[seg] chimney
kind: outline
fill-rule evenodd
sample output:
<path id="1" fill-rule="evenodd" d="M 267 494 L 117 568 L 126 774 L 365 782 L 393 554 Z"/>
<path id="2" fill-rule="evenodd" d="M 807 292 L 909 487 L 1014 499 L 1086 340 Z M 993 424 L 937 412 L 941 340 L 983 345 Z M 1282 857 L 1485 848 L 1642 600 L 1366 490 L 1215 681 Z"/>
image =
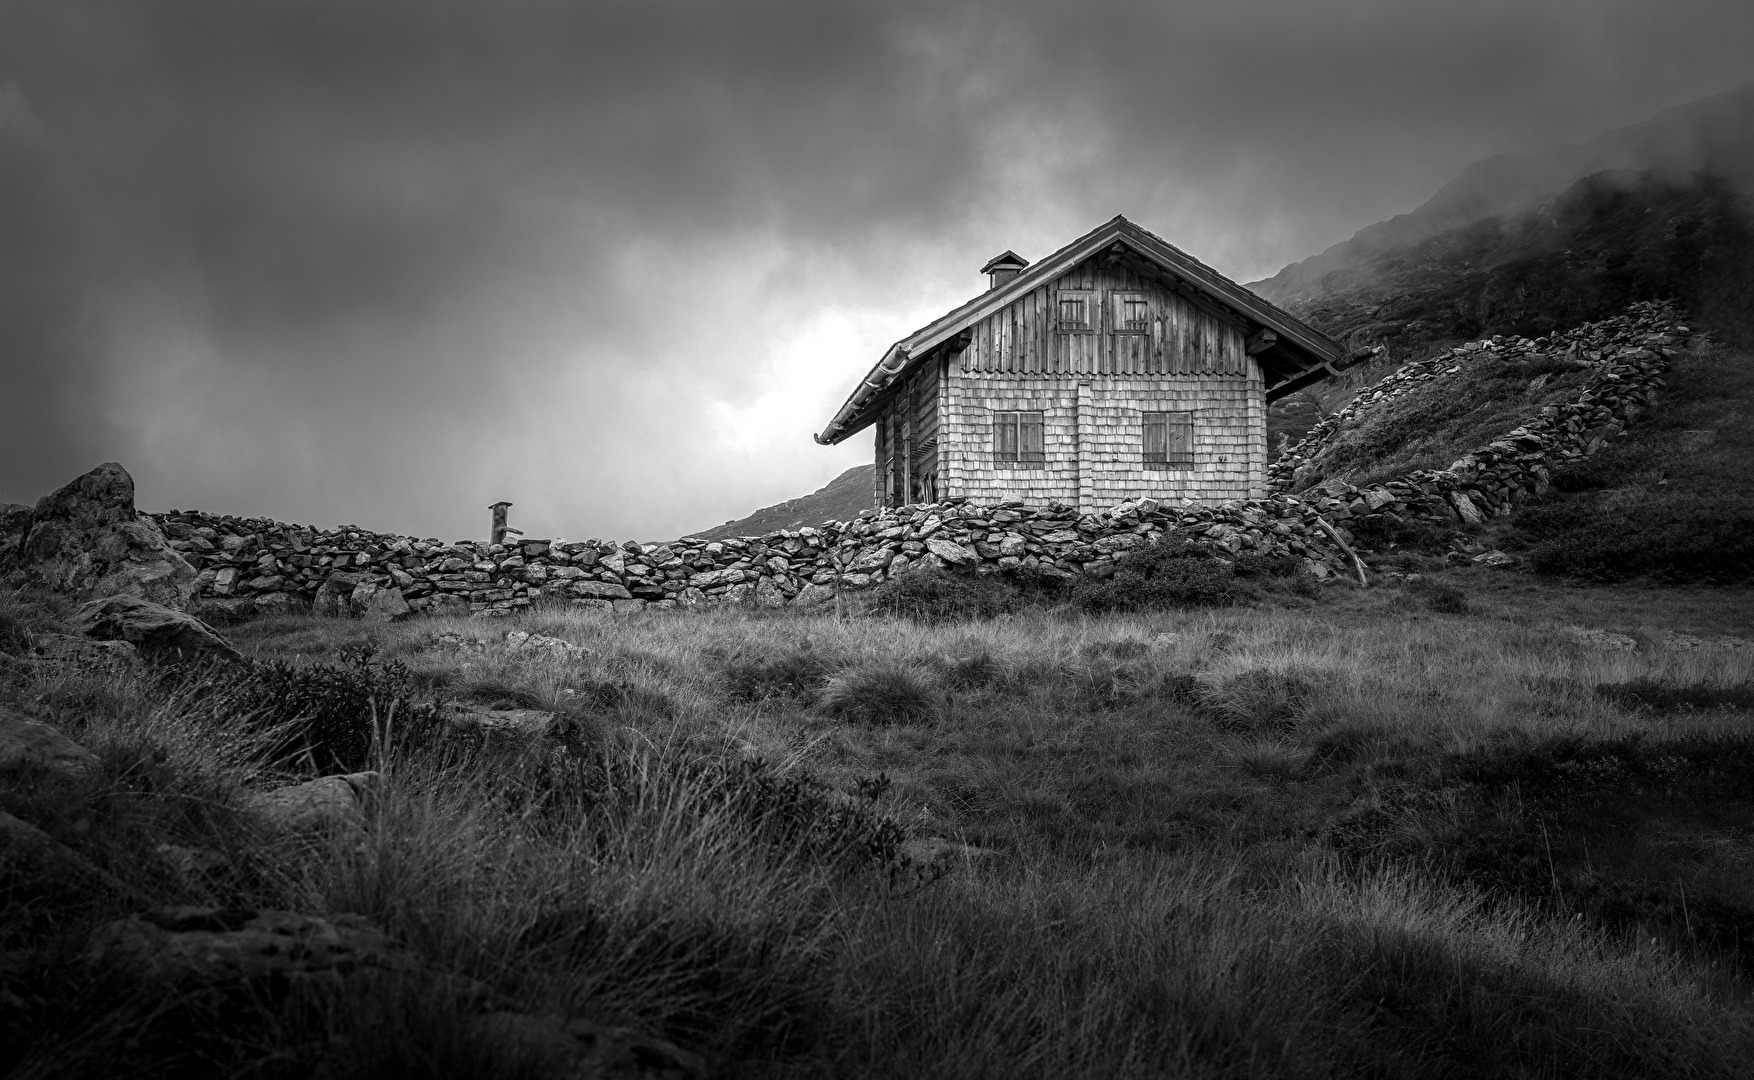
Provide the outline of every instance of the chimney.
<path id="1" fill-rule="evenodd" d="M 492 513 L 492 517 L 490 533 L 490 544 L 502 544 L 508 531 L 507 518 L 507 509 L 514 504 L 506 501 L 500 501 L 490 505 L 489 509 Z"/>
<path id="2" fill-rule="evenodd" d="M 1029 261 L 1019 256 L 1013 251 L 1007 250 L 991 259 L 981 268 L 981 272 L 989 275 L 990 282 L 989 291 L 1013 279 L 1029 265 Z"/>

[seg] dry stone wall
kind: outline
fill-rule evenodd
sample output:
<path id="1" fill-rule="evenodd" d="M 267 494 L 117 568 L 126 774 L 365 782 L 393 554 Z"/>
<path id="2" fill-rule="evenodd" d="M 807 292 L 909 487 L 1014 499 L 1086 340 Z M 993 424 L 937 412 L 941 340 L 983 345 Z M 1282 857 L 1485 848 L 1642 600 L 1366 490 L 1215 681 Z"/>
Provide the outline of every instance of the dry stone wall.
<path id="1" fill-rule="evenodd" d="M 1475 343 L 1459 351 L 1566 349 L 1596 371 L 1574 402 L 1546 407 L 1523 425 L 1440 471 L 1422 471 L 1362 490 L 1342 484 L 1212 507 L 1170 505 L 1153 498 L 1130 499 L 1102 513 L 1082 514 L 1065 503 L 979 505 L 956 501 L 865 511 L 858 519 L 737 539 L 684 539 L 669 543 L 525 540 L 509 544 L 412 538 L 346 526 L 325 530 L 267 520 L 178 511 L 155 515 L 171 546 L 197 567 L 197 593 L 206 603 L 394 618 L 413 612 L 503 614 L 544 602 L 626 612 L 717 604 L 810 605 L 926 566 L 1046 577 L 1107 576 L 1126 553 L 1173 532 L 1223 555 L 1288 553 L 1303 558 L 1319 577 L 1349 570 L 1350 562 L 1322 524 L 1348 539 L 1345 523 L 1377 514 L 1475 524 L 1546 488 L 1554 465 L 1590 452 L 1650 407 L 1671 354 L 1688 333 L 1671 305 L 1641 303 L 1624 315 L 1545 342 Z M 1442 377 L 1443 360 L 1407 367 L 1367 392 L 1298 446 L 1304 456 L 1346 419 L 1420 380 Z M 1281 487 L 1296 467 L 1296 459 L 1275 471 Z"/>

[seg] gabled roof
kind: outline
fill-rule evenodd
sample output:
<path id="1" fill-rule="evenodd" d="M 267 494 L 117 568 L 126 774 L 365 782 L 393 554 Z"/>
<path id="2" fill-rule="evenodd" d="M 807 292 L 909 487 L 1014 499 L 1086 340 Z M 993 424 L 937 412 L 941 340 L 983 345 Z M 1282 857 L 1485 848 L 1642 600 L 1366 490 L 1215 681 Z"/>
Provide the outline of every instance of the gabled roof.
<path id="1" fill-rule="evenodd" d="M 1248 328 L 1251 354 L 1256 356 L 1268 380 L 1268 401 L 1325 377 L 1345 364 L 1345 353 L 1340 344 L 1122 216 L 1117 216 L 1021 272 L 1017 276 L 958 307 L 894 344 L 870 371 L 815 440 L 826 445 L 843 440 L 869 424 L 876 413 L 870 406 L 888 389 L 940 345 L 957 337 L 977 322 L 1098 253 L 1117 245 L 1150 265 L 1172 289 L 1218 307 Z M 1009 250 L 990 262 L 983 272 L 1007 256 L 1027 264 Z"/>

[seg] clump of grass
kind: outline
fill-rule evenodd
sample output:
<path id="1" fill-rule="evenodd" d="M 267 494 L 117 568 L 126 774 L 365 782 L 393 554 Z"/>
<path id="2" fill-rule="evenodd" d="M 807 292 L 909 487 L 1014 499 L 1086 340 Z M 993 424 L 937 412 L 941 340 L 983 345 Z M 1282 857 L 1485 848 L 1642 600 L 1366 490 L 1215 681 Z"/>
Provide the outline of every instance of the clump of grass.
<path id="1" fill-rule="evenodd" d="M 807 638 L 799 647 L 770 653 L 759 650 L 741 650 L 718 659 L 718 679 L 726 694 L 733 700 L 756 703 L 774 700 L 809 701 L 818 694 L 836 666 L 836 658 L 812 648 Z"/>
<path id="2" fill-rule="evenodd" d="M 1302 673 L 1263 669 L 1251 669 L 1204 687 L 1200 694 L 1200 703 L 1224 729 L 1251 732 L 1286 728 L 1295 723 L 1318 690 L 1317 684 Z"/>
<path id="3" fill-rule="evenodd" d="M 988 642 L 976 638 L 961 643 L 939 659 L 938 666 L 950 688 L 968 690 L 979 689 L 996 685 L 1004 681 L 1006 672 L 1003 664 Z"/>
<path id="4" fill-rule="evenodd" d="M 1300 774 L 1312 757 L 1309 749 L 1274 739 L 1251 739 L 1232 750 L 1232 759 L 1236 767 L 1247 776 L 1264 779 L 1289 779 Z"/>
<path id="5" fill-rule="evenodd" d="M 941 716 L 943 705 L 942 677 L 929 666 L 899 659 L 882 659 L 862 662 L 838 672 L 828 680 L 819 697 L 820 708 L 827 714 L 864 724 L 879 725 L 932 723 Z"/>
<path id="6" fill-rule="evenodd" d="M 1471 611 L 1467 595 L 1454 585 L 1429 577 L 1423 576 L 1409 581 L 1407 588 L 1417 596 L 1428 610 L 1443 614 L 1465 615 Z"/>
<path id="7" fill-rule="evenodd" d="M 969 574 L 953 573 L 927 567 L 893 577 L 871 592 L 869 601 L 872 611 L 908 618 L 925 623 L 935 623 L 989 619 L 1017 608 L 1022 602 L 1018 588 L 997 574 Z"/>
<path id="8" fill-rule="evenodd" d="M 1137 659 L 1149 655 L 1151 648 L 1150 643 L 1134 638 L 1086 642 L 1080 649 L 1080 654 L 1087 658 L 1095 658 L 1106 657 L 1121 660 Z"/>

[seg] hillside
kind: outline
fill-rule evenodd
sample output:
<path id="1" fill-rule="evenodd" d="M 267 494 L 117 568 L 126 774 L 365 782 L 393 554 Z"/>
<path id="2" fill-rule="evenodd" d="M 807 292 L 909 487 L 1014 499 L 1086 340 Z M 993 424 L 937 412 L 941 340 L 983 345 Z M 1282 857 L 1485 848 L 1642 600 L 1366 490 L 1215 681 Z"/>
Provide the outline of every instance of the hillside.
<path id="1" fill-rule="evenodd" d="M 872 505 L 872 466 L 864 465 L 848 469 L 826 485 L 811 494 L 760 509 L 743 518 L 729 521 L 719 526 L 687 534 L 688 537 L 710 540 L 763 535 L 776 531 L 831 521 L 849 521 Z"/>
<path id="2" fill-rule="evenodd" d="M 1353 238 L 1281 270 L 1273 277 L 1250 283 L 1248 287 L 1273 302 L 1292 306 L 1355 289 L 1372 277 L 1372 264 L 1382 255 L 1404 251 L 1430 238 L 1488 219 L 1517 212 L 1558 195 L 1585 177 L 1606 171 L 1652 172 L 1655 179 L 1682 184 L 1701 173 L 1723 178 L 1740 191 L 1754 190 L 1754 80 L 1728 92 L 1663 111 L 1649 121 L 1606 132 L 1582 144 L 1554 147 L 1538 153 L 1501 155 L 1475 163 L 1416 210 L 1361 229 Z"/>

